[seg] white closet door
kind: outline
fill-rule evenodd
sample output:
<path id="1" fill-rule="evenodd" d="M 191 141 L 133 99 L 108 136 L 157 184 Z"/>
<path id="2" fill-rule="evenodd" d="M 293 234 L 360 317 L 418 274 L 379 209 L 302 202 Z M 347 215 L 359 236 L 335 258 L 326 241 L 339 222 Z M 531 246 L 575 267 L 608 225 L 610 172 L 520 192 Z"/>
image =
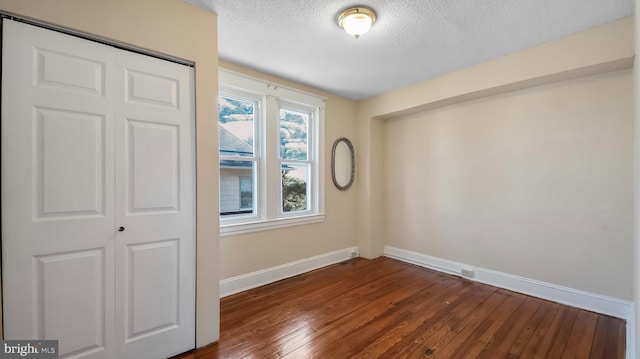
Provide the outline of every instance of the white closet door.
<path id="1" fill-rule="evenodd" d="M 3 306 L 5 339 L 58 339 L 60 358 L 160 358 L 194 348 L 194 313 L 193 154 L 191 102 L 191 70 L 186 67 L 5 19 L 3 26 L 1 167 L 2 171 L 2 230 Z M 176 118 L 155 112 L 168 97 L 164 91 L 166 83 L 173 84 Z M 186 72 L 186 79 L 147 70 L 164 69 L 158 63 Z"/>
<path id="2" fill-rule="evenodd" d="M 116 158 L 122 160 L 116 163 L 116 224 L 125 228 L 118 235 L 116 241 L 116 325 L 119 329 L 117 340 L 122 344 L 122 358 L 159 358 L 177 354 L 194 348 L 195 320 L 194 185 L 194 174 L 192 101 L 189 90 L 192 83 L 193 69 L 165 61 L 121 51 L 118 57 L 118 86 L 124 91 L 117 97 L 115 130 L 116 134 Z"/>
<path id="3" fill-rule="evenodd" d="M 3 26 L 1 159 L 2 163 L 2 242 L 4 339 L 58 339 L 61 357 L 73 355 L 90 358 L 108 358 L 115 342 L 113 333 L 114 241 L 114 147 L 113 105 L 110 94 L 113 75 L 109 65 L 113 57 L 111 48 L 23 24 L 5 20 Z"/>

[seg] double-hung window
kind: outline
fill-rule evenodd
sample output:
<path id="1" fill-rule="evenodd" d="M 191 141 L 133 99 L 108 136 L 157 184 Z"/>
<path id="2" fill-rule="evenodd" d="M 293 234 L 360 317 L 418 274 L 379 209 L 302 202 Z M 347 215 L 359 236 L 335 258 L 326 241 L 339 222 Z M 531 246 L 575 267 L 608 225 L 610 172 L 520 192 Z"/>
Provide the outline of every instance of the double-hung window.
<path id="1" fill-rule="evenodd" d="M 323 161 L 321 148 L 323 133 L 324 99 L 315 95 L 277 85 L 229 71 L 221 70 L 218 103 L 220 178 L 220 204 L 221 234 L 226 235 L 244 233 L 315 222 L 324 221 L 323 206 Z"/>

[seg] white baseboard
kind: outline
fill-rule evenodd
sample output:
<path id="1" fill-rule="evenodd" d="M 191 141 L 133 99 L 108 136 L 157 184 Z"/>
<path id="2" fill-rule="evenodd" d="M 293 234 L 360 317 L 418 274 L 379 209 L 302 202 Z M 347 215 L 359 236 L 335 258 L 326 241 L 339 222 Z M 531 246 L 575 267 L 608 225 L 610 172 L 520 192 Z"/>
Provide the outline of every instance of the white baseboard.
<path id="1" fill-rule="evenodd" d="M 514 291 L 559 303 L 623 319 L 629 323 L 633 316 L 633 302 L 575 289 L 541 281 L 500 272 L 431 256 L 416 252 L 397 248 L 385 245 L 384 255 L 388 257 L 393 258 L 457 276 L 461 276 L 461 269 L 472 269 L 475 274 L 474 278 L 466 278 L 471 280 Z"/>
<path id="2" fill-rule="evenodd" d="M 384 246 L 384 252 L 385 256 L 442 272 L 462 277 L 461 269 L 469 269 L 474 271 L 474 278 L 465 278 L 486 284 L 537 297 L 566 305 L 599 313 L 619 318 L 626 320 L 626 358 L 630 359 L 635 358 L 636 349 L 635 340 L 635 326 L 634 303 L 629 301 L 597 294 L 536 280 L 473 266 L 420 253 L 389 246 Z"/>
<path id="3" fill-rule="evenodd" d="M 301 274 L 316 269 L 343 261 L 351 258 L 351 253 L 354 251 L 359 254 L 358 247 L 352 247 L 304 259 L 278 266 L 226 279 L 220 281 L 220 297 L 222 298 L 240 292 Z"/>

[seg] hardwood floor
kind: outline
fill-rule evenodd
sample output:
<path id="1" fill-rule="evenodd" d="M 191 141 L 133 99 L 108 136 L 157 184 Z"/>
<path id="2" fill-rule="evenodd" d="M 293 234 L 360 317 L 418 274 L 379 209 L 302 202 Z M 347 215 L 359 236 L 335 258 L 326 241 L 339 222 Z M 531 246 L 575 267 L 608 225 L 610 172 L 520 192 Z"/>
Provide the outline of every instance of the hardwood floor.
<path id="1" fill-rule="evenodd" d="M 385 257 L 372 260 L 358 259 L 335 265 L 221 299 L 221 340 L 216 344 L 176 357 L 180 359 L 231 358 L 488 358 L 625 358 L 625 321 L 447 275 Z"/>

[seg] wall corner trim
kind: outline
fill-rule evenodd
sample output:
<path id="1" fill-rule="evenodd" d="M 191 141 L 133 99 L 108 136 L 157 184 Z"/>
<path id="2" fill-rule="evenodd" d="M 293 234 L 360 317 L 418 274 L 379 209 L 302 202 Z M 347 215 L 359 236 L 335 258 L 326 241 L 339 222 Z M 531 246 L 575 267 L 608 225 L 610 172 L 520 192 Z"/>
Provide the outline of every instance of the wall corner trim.
<path id="1" fill-rule="evenodd" d="M 269 268 L 237 276 L 221 280 L 220 283 L 220 298 L 224 297 L 264 285 L 288 278 L 326 266 L 350 259 L 352 252 L 359 253 L 358 247 L 347 248 L 327 253 Z"/>

